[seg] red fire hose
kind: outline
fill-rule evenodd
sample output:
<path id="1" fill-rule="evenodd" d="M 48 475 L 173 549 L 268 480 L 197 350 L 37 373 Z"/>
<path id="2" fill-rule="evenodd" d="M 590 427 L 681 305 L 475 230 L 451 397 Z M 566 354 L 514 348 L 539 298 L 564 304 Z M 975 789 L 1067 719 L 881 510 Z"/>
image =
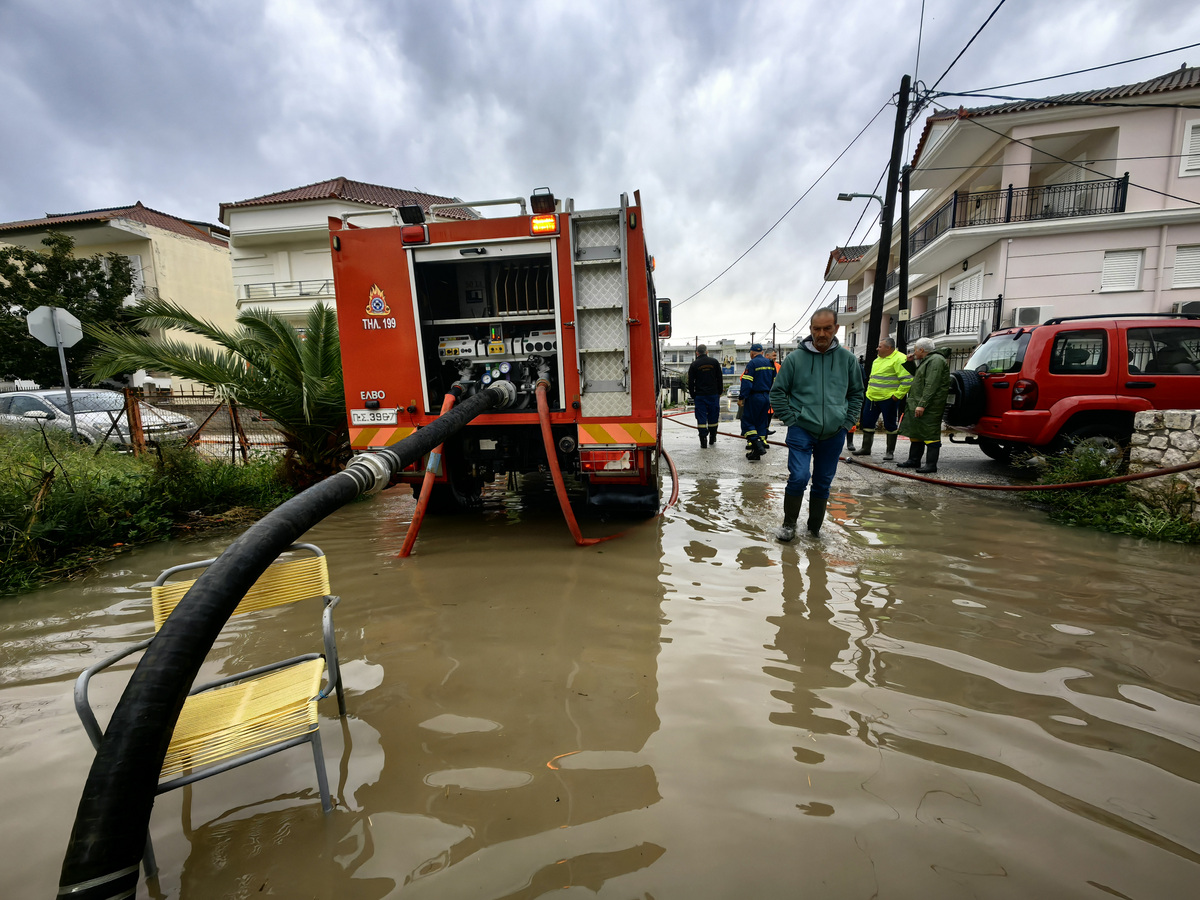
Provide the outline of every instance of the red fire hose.
<path id="1" fill-rule="evenodd" d="M 443 455 L 444 444 L 439 444 L 430 454 L 413 517 L 409 525 L 403 546 L 398 555 L 402 558 L 408 558 L 417 538 L 432 491 L 436 472 Z M 445 395 L 439 415 L 445 415 L 453 406 L 457 399 L 455 393 L 449 392 Z"/>
<path id="2" fill-rule="evenodd" d="M 548 383 L 543 379 L 537 383 L 536 392 L 539 421 L 548 464 L 555 487 L 556 494 L 565 519 L 574 540 L 578 546 L 588 546 L 604 542 L 622 536 L 624 531 L 598 538 L 583 538 L 570 505 L 558 460 L 550 424 L 547 395 Z M 664 449 L 663 454 L 671 471 L 673 488 L 670 500 L 657 515 L 661 516 L 677 502 L 679 491 L 677 470 L 672 459 Z"/>

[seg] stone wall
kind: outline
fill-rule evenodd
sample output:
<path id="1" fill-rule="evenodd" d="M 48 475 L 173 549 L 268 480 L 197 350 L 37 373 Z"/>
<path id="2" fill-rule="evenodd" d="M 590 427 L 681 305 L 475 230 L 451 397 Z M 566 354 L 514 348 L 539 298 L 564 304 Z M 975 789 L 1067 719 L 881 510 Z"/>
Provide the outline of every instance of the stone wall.
<path id="1" fill-rule="evenodd" d="M 1130 473 L 1200 462 L 1200 410 L 1153 410 L 1136 413 L 1129 468 Z M 1146 479 L 1129 483 L 1130 492 L 1139 499 L 1153 506 L 1173 505 L 1177 501 L 1185 511 L 1189 509 L 1194 520 L 1200 521 L 1200 468 L 1173 475 Z"/>

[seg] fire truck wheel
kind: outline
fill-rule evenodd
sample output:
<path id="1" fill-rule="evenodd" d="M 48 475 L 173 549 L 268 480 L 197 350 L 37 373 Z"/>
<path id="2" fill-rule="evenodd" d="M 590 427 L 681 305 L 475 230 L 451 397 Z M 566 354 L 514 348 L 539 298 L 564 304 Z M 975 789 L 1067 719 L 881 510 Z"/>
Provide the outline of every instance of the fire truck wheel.
<path id="1" fill-rule="evenodd" d="M 483 481 L 467 474 L 452 471 L 450 481 L 443 483 L 436 483 L 432 486 L 427 511 L 429 515 L 447 515 L 477 509 L 482 505 L 481 494 Z M 414 498 L 419 499 L 421 484 L 417 483 L 412 485 Z"/>

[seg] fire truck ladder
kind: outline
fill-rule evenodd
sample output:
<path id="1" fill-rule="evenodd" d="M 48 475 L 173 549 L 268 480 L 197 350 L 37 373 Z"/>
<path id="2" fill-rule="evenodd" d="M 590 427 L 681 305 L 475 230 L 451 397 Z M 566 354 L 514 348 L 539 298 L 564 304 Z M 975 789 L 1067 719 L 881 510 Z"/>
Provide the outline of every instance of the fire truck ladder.
<path id="1" fill-rule="evenodd" d="M 571 214 L 571 225 L 573 261 L 572 276 L 576 310 L 577 366 L 580 374 L 582 417 L 622 416 L 631 414 L 627 252 L 625 222 L 628 204 L 627 195 L 622 194 L 620 208 L 575 212 Z"/>

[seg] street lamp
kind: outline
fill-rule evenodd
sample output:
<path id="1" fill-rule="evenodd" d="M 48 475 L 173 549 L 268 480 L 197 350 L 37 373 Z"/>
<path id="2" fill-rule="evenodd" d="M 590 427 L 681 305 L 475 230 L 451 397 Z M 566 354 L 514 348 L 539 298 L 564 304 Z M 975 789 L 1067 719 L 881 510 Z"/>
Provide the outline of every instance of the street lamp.
<path id="1" fill-rule="evenodd" d="M 880 196 L 874 194 L 854 193 L 839 193 L 837 197 L 838 201 L 850 201 L 856 198 L 870 198 L 880 202 L 882 208 L 883 201 Z"/>

